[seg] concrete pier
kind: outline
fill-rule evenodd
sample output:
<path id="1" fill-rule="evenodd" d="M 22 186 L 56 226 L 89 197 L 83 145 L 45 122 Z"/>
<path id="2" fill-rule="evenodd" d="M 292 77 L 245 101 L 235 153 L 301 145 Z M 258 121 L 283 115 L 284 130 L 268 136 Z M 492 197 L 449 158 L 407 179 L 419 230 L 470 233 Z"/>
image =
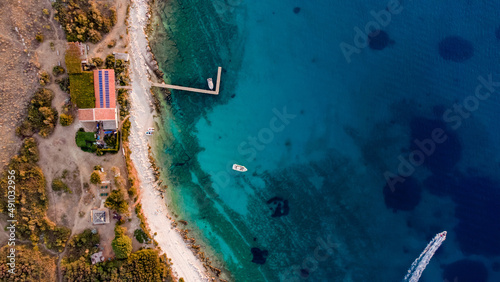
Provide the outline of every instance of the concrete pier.
<path id="1" fill-rule="evenodd" d="M 152 83 L 151 85 L 155 87 L 156 87 L 179 90 L 193 92 L 206 94 L 217 95 L 219 94 L 220 86 L 221 74 L 222 68 L 218 66 L 218 70 L 216 84 L 216 89 L 214 90 L 199 89 L 195 88 L 181 86 L 173 85 L 162 83 Z"/>

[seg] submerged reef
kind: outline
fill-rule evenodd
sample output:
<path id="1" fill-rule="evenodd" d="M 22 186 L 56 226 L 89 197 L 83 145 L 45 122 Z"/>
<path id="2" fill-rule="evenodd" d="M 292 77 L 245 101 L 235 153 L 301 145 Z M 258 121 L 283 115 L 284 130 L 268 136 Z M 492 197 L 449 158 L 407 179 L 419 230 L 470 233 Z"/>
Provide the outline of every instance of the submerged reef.
<path id="1" fill-rule="evenodd" d="M 278 197 L 274 197 L 266 202 L 272 212 L 272 217 L 279 217 L 288 215 L 289 211 L 288 201 L 283 199 L 283 198 Z"/>
<path id="2" fill-rule="evenodd" d="M 395 211 L 399 210 L 408 211 L 413 210 L 419 203 L 421 199 L 421 187 L 419 183 L 416 179 L 410 177 L 406 178 L 404 182 L 397 182 L 392 190 L 388 183 L 386 184 L 383 190 L 384 198 L 387 208 L 393 209 Z"/>
<path id="3" fill-rule="evenodd" d="M 488 272 L 486 267 L 482 262 L 473 260 L 463 259 L 450 264 L 445 267 L 443 275 L 443 280 L 446 281 L 474 282 L 486 282 L 488 279 Z"/>
<path id="4" fill-rule="evenodd" d="M 301 8 L 299 7 L 295 7 L 293 10 L 294 13 L 297 14 L 301 11 Z"/>
<path id="5" fill-rule="evenodd" d="M 442 58 L 446 60 L 450 60 L 456 62 L 463 62 L 471 58 L 474 54 L 474 48 L 471 42 L 458 36 L 450 36 L 442 40 L 439 44 L 439 53 Z"/>
<path id="6" fill-rule="evenodd" d="M 382 30 L 375 30 L 368 35 L 369 45 L 370 48 L 374 50 L 381 50 L 385 49 L 388 45 L 393 44 L 394 44 L 394 41 L 390 39 L 389 35 L 384 31 Z"/>
<path id="7" fill-rule="evenodd" d="M 258 248 L 252 248 L 251 250 L 253 257 L 252 262 L 258 264 L 264 264 L 266 261 L 268 255 L 268 251 L 266 250 L 261 250 Z"/>

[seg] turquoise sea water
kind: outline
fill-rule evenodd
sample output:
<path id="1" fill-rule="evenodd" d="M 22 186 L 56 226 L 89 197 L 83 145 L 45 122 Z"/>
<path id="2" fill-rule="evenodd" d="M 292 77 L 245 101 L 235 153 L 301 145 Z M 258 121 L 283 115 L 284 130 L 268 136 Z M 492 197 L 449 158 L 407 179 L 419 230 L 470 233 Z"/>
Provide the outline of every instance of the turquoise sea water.
<path id="1" fill-rule="evenodd" d="M 500 100 L 494 89 L 500 87 L 500 34 L 496 35 L 500 5 L 484 1 L 314 1 L 214 1 L 179 0 L 155 3 L 156 23 L 152 48 L 168 83 L 205 88 L 207 76 L 215 79 L 217 65 L 223 68 L 220 96 L 214 96 L 176 91 L 164 101 L 162 116 L 164 130 L 158 141 L 157 156 L 168 183 L 168 204 L 188 226 L 225 271 L 224 277 L 237 281 L 400 281 L 413 261 L 436 233 L 447 230 L 448 238 L 422 276 L 422 281 L 498 281 L 500 277 L 500 202 L 498 110 Z M 384 34 L 372 38 L 372 46 L 356 45 L 356 31 L 377 20 L 379 14 Z M 239 173 L 230 169 L 233 163 L 245 165 L 249 172 Z M 347 58 L 341 47 L 359 48 Z"/>

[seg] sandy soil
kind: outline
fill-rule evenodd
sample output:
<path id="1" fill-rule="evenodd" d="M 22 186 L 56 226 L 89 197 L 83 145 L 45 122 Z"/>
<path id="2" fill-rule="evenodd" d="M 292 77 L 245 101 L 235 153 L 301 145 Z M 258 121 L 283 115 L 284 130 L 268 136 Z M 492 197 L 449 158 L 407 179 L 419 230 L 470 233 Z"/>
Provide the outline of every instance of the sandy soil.
<path id="1" fill-rule="evenodd" d="M 15 135 L 15 129 L 25 113 L 27 105 L 32 95 L 39 86 L 38 81 L 38 72 L 40 68 L 39 56 L 35 53 L 43 45 L 34 39 L 38 31 L 44 34 L 46 45 L 50 41 L 57 39 L 58 34 L 54 27 L 49 15 L 43 15 L 42 10 L 46 9 L 51 10 L 50 1 L 27 0 L 25 1 L 0 1 L 0 8 L 3 12 L 0 18 L 0 122 L 0 170 L 18 150 L 21 144 L 19 140 Z"/>
<path id="2" fill-rule="evenodd" d="M 208 281 L 203 265 L 186 245 L 181 236 L 172 226 L 165 204 L 154 184 L 154 178 L 148 158 L 148 150 L 147 145 L 149 141 L 144 133 L 148 127 L 153 126 L 153 118 L 154 112 L 150 95 L 150 83 L 149 79 L 151 72 L 145 63 L 151 61 L 151 56 L 148 52 L 148 44 L 144 29 L 148 15 L 148 6 L 146 0 L 134 0 L 132 4 L 129 19 L 129 31 L 130 41 L 132 92 L 130 97 L 132 102 L 131 115 L 132 128 L 130 138 L 130 143 L 132 152 L 131 158 L 138 172 L 138 176 L 141 183 L 141 200 L 144 214 L 152 233 L 157 233 L 155 238 L 163 252 L 171 259 L 173 264 L 172 268 L 178 277 L 182 277 L 187 281 Z"/>

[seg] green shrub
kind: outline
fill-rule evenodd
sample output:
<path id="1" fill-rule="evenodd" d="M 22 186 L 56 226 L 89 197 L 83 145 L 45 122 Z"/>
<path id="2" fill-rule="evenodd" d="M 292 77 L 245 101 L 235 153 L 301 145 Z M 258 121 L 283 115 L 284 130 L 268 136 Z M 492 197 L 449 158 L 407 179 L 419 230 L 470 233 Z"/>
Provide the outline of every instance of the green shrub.
<path id="1" fill-rule="evenodd" d="M 63 126 L 68 126 L 72 124 L 73 122 L 73 116 L 69 114 L 63 114 L 65 113 L 61 114 L 59 118 L 60 118 L 60 124 Z"/>
<path id="2" fill-rule="evenodd" d="M 112 48 L 116 46 L 116 40 L 112 39 L 114 40 L 109 41 L 107 45 L 108 48 Z"/>
<path id="3" fill-rule="evenodd" d="M 94 173 L 93 171 L 90 177 L 90 182 L 94 184 L 102 183 L 101 182 L 101 178 L 98 172 L 94 171 Z"/>
<path id="4" fill-rule="evenodd" d="M 64 191 L 69 193 L 73 193 L 72 192 L 69 188 L 66 183 L 65 183 L 59 178 L 57 178 L 52 181 L 52 190 L 57 191 Z"/>
<path id="5" fill-rule="evenodd" d="M 65 69 L 63 67 L 59 66 L 54 66 L 53 68 L 53 72 L 54 76 L 58 76 L 65 73 Z"/>
<path id="6" fill-rule="evenodd" d="M 41 43 L 42 42 L 44 41 L 44 37 L 43 33 L 39 32 L 38 32 L 35 37 L 36 40 Z"/>
<path id="7" fill-rule="evenodd" d="M 150 241 L 150 239 L 148 235 L 140 228 L 134 231 L 134 236 L 138 242 L 143 243 L 149 243 Z"/>
<path id="8" fill-rule="evenodd" d="M 69 81 L 69 77 L 64 77 L 61 79 L 56 79 L 55 81 L 59 86 L 61 90 L 65 92 L 69 92 L 69 85 L 70 85 Z"/>
<path id="9" fill-rule="evenodd" d="M 39 82 L 41 86 L 44 86 L 50 84 L 51 80 L 50 74 L 47 72 L 43 71 L 39 73 Z"/>

